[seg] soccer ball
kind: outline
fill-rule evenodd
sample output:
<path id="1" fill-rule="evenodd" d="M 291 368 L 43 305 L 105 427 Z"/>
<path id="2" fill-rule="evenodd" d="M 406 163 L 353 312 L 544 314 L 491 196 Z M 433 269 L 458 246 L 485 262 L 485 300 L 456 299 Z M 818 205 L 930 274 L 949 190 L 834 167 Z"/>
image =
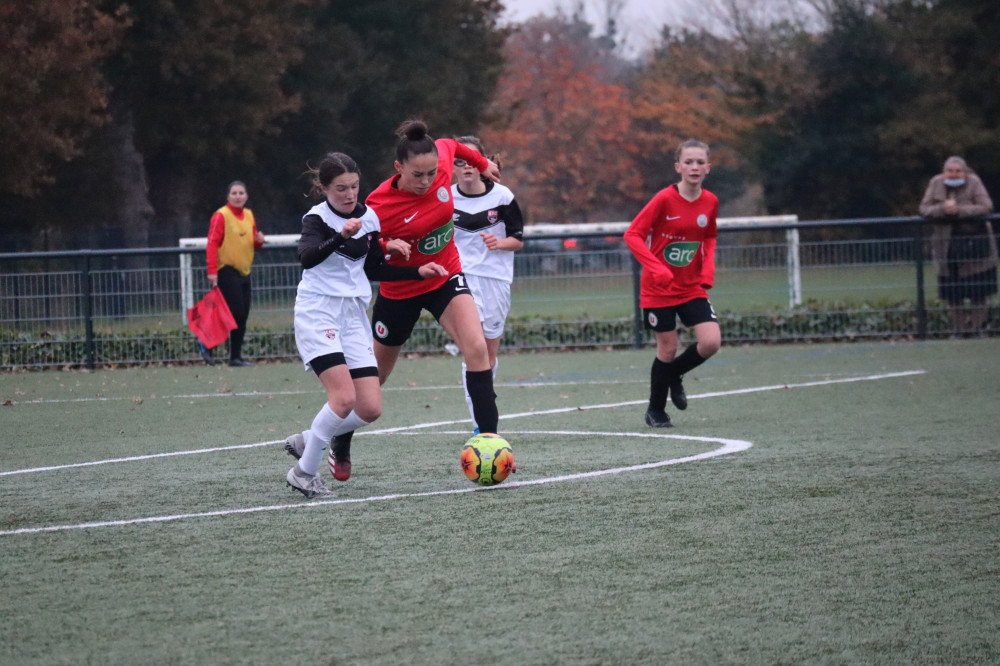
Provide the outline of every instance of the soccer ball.
<path id="1" fill-rule="evenodd" d="M 514 469 L 514 456 L 511 446 L 507 441 L 495 434 L 486 433 L 475 436 L 463 446 L 460 457 L 462 469 L 469 480 L 480 485 L 488 486 L 502 483 Z"/>

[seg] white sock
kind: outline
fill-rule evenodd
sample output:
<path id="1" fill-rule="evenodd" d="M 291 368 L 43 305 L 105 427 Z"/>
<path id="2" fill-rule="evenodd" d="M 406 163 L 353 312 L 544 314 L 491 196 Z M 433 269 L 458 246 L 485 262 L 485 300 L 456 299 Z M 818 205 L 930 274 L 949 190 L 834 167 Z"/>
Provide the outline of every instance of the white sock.
<path id="1" fill-rule="evenodd" d="M 353 431 L 365 427 L 371 423 L 361 419 L 353 409 L 343 420 L 341 425 L 337 429 L 334 436 Z"/>
<path id="2" fill-rule="evenodd" d="M 462 381 L 466 404 L 469 411 L 474 429 L 478 429 L 478 425 L 475 419 L 471 398 L 468 391 L 466 379 L 467 366 L 463 360 L 462 367 Z M 492 368 L 492 376 L 495 383 L 499 361 L 499 357 Z"/>
<path id="3" fill-rule="evenodd" d="M 346 418 L 339 417 L 330 407 L 329 403 L 325 403 L 314 419 L 310 430 L 305 433 L 305 448 L 298 464 L 300 470 L 305 474 L 314 475 L 318 473 L 320 463 L 324 451 L 332 439 L 339 431 Z"/>
<path id="4" fill-rule="evenodd" d="M 356 430 L 365 426 L 370 425 L 370 422 L 365 421 L 358 416 L 353 409 L 344 419 L 342 424 L 335 436 Z M 328 463 L 332 475 L 334 471 L 334 451 L 332 445 L 328 455 Z"/>

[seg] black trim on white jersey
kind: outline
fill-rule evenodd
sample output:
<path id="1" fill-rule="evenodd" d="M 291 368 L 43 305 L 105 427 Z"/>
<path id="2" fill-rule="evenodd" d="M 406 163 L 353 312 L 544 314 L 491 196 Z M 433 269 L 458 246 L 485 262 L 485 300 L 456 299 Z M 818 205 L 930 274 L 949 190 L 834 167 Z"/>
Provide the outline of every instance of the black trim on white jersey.
<path id="1" fill-rule="evenodd" d="M 471 233 L 483 231 L 499 223 L 504 223 L 506 230 L 506 236 L 522 240 L 524 223 L 522 214 L 518 204 L 511 193 L 509 202 L 495 195 L 501 192 L 494 193 L 495 183 L 491 181 L 485 183 L 486 189 L 482 194 L 469 194 L 463 191 L 460 186 L 456 185 L 459 194 L 469 201 L 462 204 L 467 208 L 479 208 L 473 212 L 456 208 L 454 219 L 456 227 Z"/>
<path id="2" fill-rule="evenodd" d="M 369 233 L 363 236 L 347 239 L 331 227 L 318 214 L 307 214 L 303 219 L 301 235 L 298 246 L 298 257 L 304 269 L 313 268 L 335 252 L 349 260 L 356 261 L 363 259 L 368 254 L 370 238 Z M 360 219 L 367 211 L 367 207 L 359 202 L 349 216 L 337 211 L 326 201 L 329 211 L 337 217 L 345 221 L 354 218 Z"/>

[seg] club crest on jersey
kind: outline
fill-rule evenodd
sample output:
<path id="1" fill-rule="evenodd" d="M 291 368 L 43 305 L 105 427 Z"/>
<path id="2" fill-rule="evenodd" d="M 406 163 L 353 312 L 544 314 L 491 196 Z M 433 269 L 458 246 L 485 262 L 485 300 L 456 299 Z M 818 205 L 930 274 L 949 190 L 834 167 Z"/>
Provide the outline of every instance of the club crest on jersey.
<path id="1" fill-rule="evenodd" d="M 327 329 L 325 332 L 325 336 L 329 339 L 331 340 L 336 339 L 336 331 L 333 329 Z"/>
<path id="2" fill-rule="evenodd" d="M 648 321 L 650 326 L 655 328 L 658 323 L 658 318 L 655 313 L 649 311 L 648 316 Z"/>
<path id="3" fill-rule="evenodd" d="M 683 267 L 688 265 L 693 261 L 700 246 L 700 242 L 677 242 L 668 244 L 665 248 L 663 252 L 664 259 L 668 265 L 676 267 Z"/>
<path id="4" fill-rule="evenodd" d="M 487 213 L 487 217 L 488 221 L 491 225 L 496 224 L 499 218 L 499 214 L 497 210 L 489 210 Z"/>
<path id="5" fill-rule="evenodd" d="M 374 332 L 378 338 L 386 338 L 389 332 L 387 326 L 381 321 L 377 321 L 374 326 Z"/>
<path id="6" fill-rule="evenodd" d="M 450 219 L 448 222 L 418 241 L 417 246 L 418 251 L 425 255 L 431 255 L 439 253 L 447 244 L 453 236 L 454 232 L 454 223 Z"/>
<path id="7" fill-rule="evenodd" d="M 708 217 L 704 214 L 699 214 L 696 222 L 698 227 L 703 228 L 707 227 L 708 223 Z"/>
<path id="8" fill-rule="evenodd" d="M 442 186 L 437 189 L 437 198 L 443 203 L 448 202 L 450 198 L 450 190 Z"/>

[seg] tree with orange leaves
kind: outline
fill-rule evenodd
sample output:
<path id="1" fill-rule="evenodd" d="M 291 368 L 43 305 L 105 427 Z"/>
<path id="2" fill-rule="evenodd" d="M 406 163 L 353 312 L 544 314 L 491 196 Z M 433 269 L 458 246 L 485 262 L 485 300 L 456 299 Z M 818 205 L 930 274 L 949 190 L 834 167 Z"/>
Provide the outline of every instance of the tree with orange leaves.
<path id="1" fill-rule="evenodd" d="M 81 143 L 93 129 L 105 123 L 108 85 L 100 70 L 100 60 L 114 48 L 128 23 L 123 12 L 104 14 L 82 0 L 36 0 L 32 2 L 5 2 L 0 7 L 0 87 L 0 161 L 4 166 L 0 173 L 0 192 L 26 196 L 36 195 L 43 185 L 52 182 L 51 168 L 82 154 Z"/>
<path id="2" fill-rule="evenodd" d="M 502 149 L 505 180 L 515 183 L 529 222 L 582 222 L 640 196 L 641 184 L 632 157 L 637 147 L 630 139 L 628 89 L 613 80 L 609 56 L 589 34 L 590 26 L 577 19 L 544 17 L 527 21 L 507 42 L 507 63 L 488 116 L 492 125 L 481 133 L 487 147 Z"/>
<path id="3" fill-rule="evenodd" d="M 715 167 L 735 167 L 740 159 L 734 147 L 742 136 L 765 118 L 741 113 L 732 104 L 733 81 L 731 52 L 734 43 L 704 32 L 674 31 L 664 27 L 661 41 L 648 64 L 640 70 L 633 85 L 632 114 L 635 139 L 643 157 L 640 167 L 649 190 L 661 188 L 677 180 L 672 167 L 674 148 L 688 138 L 696 138 L 712 146 L 712 162 Z"/>

